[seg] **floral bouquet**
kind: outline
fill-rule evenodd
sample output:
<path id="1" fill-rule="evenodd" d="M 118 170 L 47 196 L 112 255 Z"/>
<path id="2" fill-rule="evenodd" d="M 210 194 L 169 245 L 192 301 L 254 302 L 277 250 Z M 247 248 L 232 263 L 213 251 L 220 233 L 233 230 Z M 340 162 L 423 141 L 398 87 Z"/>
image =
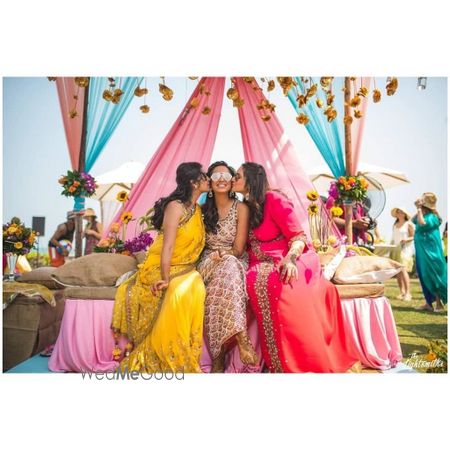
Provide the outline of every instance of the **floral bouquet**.
<path id="1" fill-rule="evenodd" d="M 124 245 L 125 250 L 132 254 L 147 250 L 148 247 L 153 243 L 153 239 L 150 233 L 144 231 L 140 233 L 137 237 L 126 241 Z"/>
<path id="2" fill-rule="evenodd" d="M 332 199 L 334 204 L 338 204 L 356 202 L 362 202 L 366 198 L 367 194 L 368 183 L 363 177 L 357 176 L 340 176 L 337 181 L 331 183 L 329 191 L 329 197 L 327 203 L 327 207 L 329 207 Z"/>
<path id="3" fill-rule="evenodd" d="M 10 222 L 3 225 L 3 253 L 9 253 L 23 255 L 28 254 L 32 248 L 33 250 L 36 239 L 36 233 L 30 228 L 25 227 L 25 226 L 18 217 L 13 217 Z"/>
<path id="4" fill-rule="evenodd" d="M 119 233 L 121 227 L 119 223 L 113 223 L 111 226 L 110 231 L 107 237 L 100 240 L 97 245 L 93 248 L 93 252 L 100 253 L 123 253 L 125 249 L 124 248 L 124 242 L 119 237 Z"/>
<path id="5" fill-rule="evenodd" d="M 61 194 L 67 197 L 91 197 L 95 192 L 97 185 L 94 178 L 89 174 L 84 172 L 72 171 L 68 170 L 67 175 L 61 177 L 58 181 L 63 187 L 63 190 Z"/>

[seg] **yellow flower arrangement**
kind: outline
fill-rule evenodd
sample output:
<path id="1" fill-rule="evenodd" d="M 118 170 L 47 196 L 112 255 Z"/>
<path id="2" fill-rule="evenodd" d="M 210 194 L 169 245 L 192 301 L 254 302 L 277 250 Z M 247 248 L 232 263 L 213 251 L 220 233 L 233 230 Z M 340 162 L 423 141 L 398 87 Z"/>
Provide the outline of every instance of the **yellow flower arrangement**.
<path id="1" fill-rule="evenodd" d="M 322 246 L 322 244 L 320 240 L 318 239 L 314 239 L 312 242 L 313 247 L 317 250 L 321 248 Z"/>
<path id="2" fill-rule="evenodd" d="M 10 253 L 22 255 L 29 253 L 35 244 L 36 238 L 36 234 L 32 229 L 25 226 L 18 217 L 13 217 L 10 222 L 3 224 L 3 253 Z"/>
<path id="3" fill-rule="evenodd" d="M 342 216 L 343 212 L 342 208 L 339 207 L 339 206 L 335 206 L 330 209 L 330 213 L 331 213 L 333 217 L 338 217 Z"/>
<path id="4" fill-rule="evenodd" d="M 133 216 L 131 212 L 124 212 L 121 216 L 120 220 L 124 223 L 127 224 L 132 220 Z"/>
<path id="5" fill-rule="evenodd" d="M 123 203 L 124 202 L 129 200 L 129 197 L 127 191 L 123 190 L 118 193 L 116 198 L 117 200 L 118 201 Z"/>
<path id="6" fill-rule="evenodd" d="M 313 201 L 313 202 L 318 200 L 319 196 L 319 194 L 315 191 L 308 191 L 306 194 L 308 200 Z"/>
<path id="7" fill-rule="evenodd" d="M 334 246 L 337 242 L 337 237 L 334 235 L 330 235 L 328 238 L 327 242 L 330 246 Z"/>
<path id="8" fill-rule="evenodd" d="M 308 207 L 308 211 L 309 215 L 317 215 L 319 210 L 318 211 L 318 206 L 316 204 L 312 204 Z"/>

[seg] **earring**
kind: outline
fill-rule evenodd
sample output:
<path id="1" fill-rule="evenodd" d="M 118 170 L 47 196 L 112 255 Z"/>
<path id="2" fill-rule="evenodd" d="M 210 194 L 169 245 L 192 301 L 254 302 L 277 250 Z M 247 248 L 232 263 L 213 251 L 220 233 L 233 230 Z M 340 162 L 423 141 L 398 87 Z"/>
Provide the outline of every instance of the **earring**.
<path id="1" fill-rule="evenodd" d="M 208 195 L 209 198 L 212 198 L 213 196 L 212 190 L 209 190 Z"/>
<path id="2" fill-rule="evenodd" d="M 229 198 L 235 198 L 235 192 L 231 191 L 229 193 Z"/>
<path id="3" fill-rule="evenodd" d="M 247 200 L 248 202 L 249 198 L 249 193 L 246 193 L 244 196 L 245 200 Z"/>

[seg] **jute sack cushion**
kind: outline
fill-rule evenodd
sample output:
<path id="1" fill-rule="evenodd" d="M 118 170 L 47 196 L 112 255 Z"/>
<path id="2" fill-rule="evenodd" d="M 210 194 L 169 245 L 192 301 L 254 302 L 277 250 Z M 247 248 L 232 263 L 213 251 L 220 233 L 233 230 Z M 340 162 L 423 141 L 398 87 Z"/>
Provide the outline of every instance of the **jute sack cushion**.
<path id="1" fill-rule="evenodd" d="M 332 281 L 337 284 L 355 284 L 378 283 L 383 282 L 391 278 L 400 272 L 403 266 L 399 263 L 388 258 L 375 256 L 351 256 L 353 257 L 344 258 L 337 268 Z"/>
<path id="2" fill-rule="evenodd" d="M 39 284 L 53 290 L 60 289 L 61 287 L 52 276 L 57 269 L 58 268 L 52 267 L 40 267 L 28 272 L 24 272 L 18 277 L 16 281 L 26 283 Z"/>
<path id="3" fill-rule="evenodd" d="M 51 277 L 64 286 L 73 287 L 97 287 L 114 286 L 118 277 L 125 273 L 136 269 L 137 264 L 134 257 L 124 255 L 108 253 L 95 253 L 90 255 L 84 256 L 67 263 L 57 269 Z"/>

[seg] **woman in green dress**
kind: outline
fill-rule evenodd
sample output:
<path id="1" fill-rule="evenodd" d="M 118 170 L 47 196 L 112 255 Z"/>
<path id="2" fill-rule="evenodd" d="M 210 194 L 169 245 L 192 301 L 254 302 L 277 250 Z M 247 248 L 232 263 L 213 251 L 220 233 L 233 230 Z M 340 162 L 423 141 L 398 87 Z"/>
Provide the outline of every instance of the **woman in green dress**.
<path id="1" fill-rule="evenodd" d="M 426 303 L 418 308 L 419 310 L 438 311 L 444 311 L 444 306 L 447 302 L 447 263 L 444 258 L 443 249 L 439 228 L 442 222 L 442 220 L 436 208 L 437 199 L 436 195 L 430 192 L 425 192 L 415 203 L 417 209 L 417 213 L 412 220 L 415 225 L 416 229 L 414 236 L 414 241 L 416 253 L 416 265 L 417 271 L 425 298 Z M 436 302 L 434 309 L 433 302 Z"/>

